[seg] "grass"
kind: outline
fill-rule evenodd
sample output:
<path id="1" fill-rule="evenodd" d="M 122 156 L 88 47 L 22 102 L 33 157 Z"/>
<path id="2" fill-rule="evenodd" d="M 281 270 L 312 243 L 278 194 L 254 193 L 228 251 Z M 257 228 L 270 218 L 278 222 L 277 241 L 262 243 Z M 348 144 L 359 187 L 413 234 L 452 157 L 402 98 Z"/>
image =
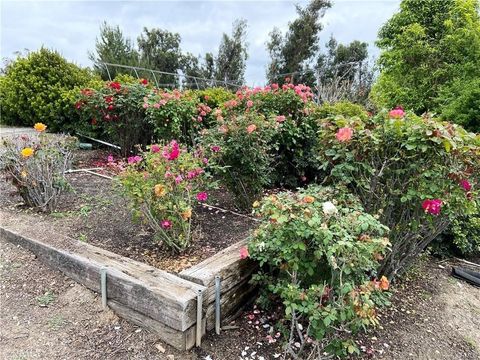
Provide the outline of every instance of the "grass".
<path id="1" fill-rule="evenodd" d="M 79 236 L 79 241 L 86 243 L 88 240 L 88 238 L 86 234 L 82 233 L 80 233 Z"/>
<path id="2" fill-rule="evenodd" d="M 468 336 L 464 336 L 465 343 L 466 342 L 469 346 L 469 347 L 473 349 L 473 350 L 477 350 L 477 344 L 475 340 Z"/>
<path id="3" fill-rule="evenodd" d="M 66 322 L 63 316 L 61 315 L 56 315 L 49 319 L 47 324 L 49 329 L 52 330 L 56 331 L 60 329 Z"/>
<path id="4" fill-rule="evenodd" d="M 56 298 L 52 291 L 47 291 L 41 296 L 37 297 L 37 301 L 40 307 L 46 307 L 52 303 L 55 299 Z"/>

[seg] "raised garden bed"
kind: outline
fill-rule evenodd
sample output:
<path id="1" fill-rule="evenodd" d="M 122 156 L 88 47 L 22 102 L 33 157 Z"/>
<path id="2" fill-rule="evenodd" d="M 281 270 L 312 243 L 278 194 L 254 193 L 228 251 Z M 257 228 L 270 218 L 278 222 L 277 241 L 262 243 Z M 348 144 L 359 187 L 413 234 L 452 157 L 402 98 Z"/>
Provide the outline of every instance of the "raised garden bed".
<path id="1" fill-rule="evenodd" d="M 100 291 L 100 268 L 107 268 L 107 285 L 108 305 L 121 316 L 159 334 L 161 338 L 178 349 L 188 349 L 194 346 L 197 328 L 197 291 L 203 291 L 202 316 L 202 335 L 214 327 L 215 276 L 220 276 L 222 283 L 221 297 L 222 319 L 230 319 L 236 315 L 243 304 L 251 298 L 254 290 L 247 281 L 255 268 L 249 261 L 240 260 L 239 250 L 254 223 L 252 219 L 216 209 L 204 207 L 198 209 L 198 215 L 194 223 L 195 233 L 192 246 L 183 254 L 173 254 L 166 249 L 153 242 L 151 232 L 132 221 L 126 202 L 113 189 L 111 180 L 84 173 L 74 173 L 67 175 L 73 190 L 63 195 L 56 212 L 48 215 L 22 208 L 20 198 L 11 195 L 12 188 L 2 181 L 0 202 L 3 209 L 1 215 L 1 238 L 28 248 L 52 266 L 58 268 L 75 280 L 95 291 Z M 80 161 L 75 167 L 86 167 L 94 165 L 96 160 L 92 155 L 103 161 L 104 153 L 90 152 L 80 152 Z M 219 191 L 215 205 L 228 208 L 232 206 L 227 194 Z"/>

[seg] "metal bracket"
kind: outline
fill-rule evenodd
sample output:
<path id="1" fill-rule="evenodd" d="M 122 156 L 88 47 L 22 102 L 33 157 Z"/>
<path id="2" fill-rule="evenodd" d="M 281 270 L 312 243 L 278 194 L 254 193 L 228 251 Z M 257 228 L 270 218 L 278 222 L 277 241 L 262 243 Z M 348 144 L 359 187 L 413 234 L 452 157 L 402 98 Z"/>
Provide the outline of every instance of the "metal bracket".
<path id="1" fill-rule="evenodd" d="M 221 326 L 221 280 L 220 276 L 215 276 L 215 331 L 218 336 L 220 334 Z"/>
<path id="2" fill-rule="evenodd" d="M 203 298 L 203 292 L 200 288 L 197 293 L 197 310 L 196 331 L 196 346 L 199 347 L 201 346 L 202 332 L 202 328 Z"/>
<path id="3" fill-rule="evenodd" d="M 103 308 L 107 308 L 108 307 L 107 300 L 107 282 L 106 284 L 107 278 L 107 268 L 103 267 L 105 268 L 101 268 L 100 272 L 101 278 L 101 290 L 102 304 Z"/>

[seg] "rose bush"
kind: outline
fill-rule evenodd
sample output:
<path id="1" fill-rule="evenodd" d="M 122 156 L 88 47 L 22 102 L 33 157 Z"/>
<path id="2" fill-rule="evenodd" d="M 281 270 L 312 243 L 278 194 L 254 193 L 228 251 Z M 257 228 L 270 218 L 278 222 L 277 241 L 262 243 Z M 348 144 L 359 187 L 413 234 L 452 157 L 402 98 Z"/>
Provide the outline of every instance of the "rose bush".
<path id="1" fill-rule="evenodd" d="M 94 128 L 99 128 L 108 135 L 108 141 L 115 143 L 121 147 L 122 156 L 128 156 L 131 152 L 135 150 L 135 145 L 141 145 L 143 148 L 151 142 L 154 132 L 154 128 L 146 117 L 145 110 L 142 104 L 151 91 L 149 85 L 145 84 L 140 81 L 123 83 L 116 81 L 105 82 L 103 87 L 98 89 L 86 88 L 81 90 L 76 99 L 75 107 L 85 121 L 89 122 Z"/>
<path id="2" fill-rule="evenodd" d="M 3 140 L 4 149 L 0 162 L 0 169 L 5 173 L 7 181 L 11 181 L 24 201 L 26 205 L 50 212 L 55 209 L 60 194 L 69 187 L 65 177 L 65 172 L 70 166 L 73 156 L 73 151 L 77 146 L 77 139 L 69 136 L 45 134 L 46 125 L 42 123 L 36 123 L 34 127 L 39 135 L 22 135 L 16 138 Z"/>
<path id="3" fill-rule="evenodd" d="M 211 161 L 218 165 L 217 168 L 222 170 L 218 173 L 223 183 L 235 194 L 236 204 L 243 209 L 249 209 L 254 201 L 260 198 L 263 190 L 272 184 L 271 174 L 275 170 L 272 166 L 273 158 L 270 149 L 273 137 L 278 125 L 275 121 L 254 113 L 248 113 L 244 115 L 232 116 L 225 120 L 219 119 L 217 128 L 205 129 L 202 133 L 202 143 Z"/>
<path id="4" fill-rule="evenodd" d="M 373 216 L 364 211 L 358 199 L 347 193 L 340 186 L 336 189 L 313 185 L 295 193 L 285 192 L 269 196 L 254 204 L 254 213 L 263 221 L 250 240 L 248 250 L 244 249 L 241 257 L 249 256 L 260 263 L 261 271 L 253 277 L 253 282 L 261 286 L 261 304 L 281 303 L 284 313 L 288 352 L 296 358 L 306 358 L 306 351 L 313 351 L 320 355 L 325 351 L 340 356 L 359 351 L 350 336 L 364 327 L 377 324 L 376 307 L 387 302 L 386 294 L 381 292 L 388 289 L 389 284 L 386 278 L 375 278 L 379 262 L 388 250 L 388 229 Z"/>
<path id="5" fill-rule="evenodd" d="M 174 251 L 182 251 L 189 246 L 191 239 L 191 226 L 196 203 L 206 201 L 208 197 L 206 189 L 214 185 L 205 169 L 208 160 L 203 156 L 201 149 L 191 153 L 174 140 L 165 145 L 151 145 L 147 151 L 142 152 L 138 155 L 128 157 L 126 169 L 117 178 L 121 191 L 130 202 L 134 217 L 143 221 L 154 231 L 156 240 Z"/>
<path id="6" fill-rule="evenodd" d="M 478 197 L 478 189 L 480 169 L 480 136 L 467 132 L 459 126 L 444 122 L 437 121 L 429 116 L 419 117 L 397 108 L 389 112 L 384 111 L 373 117 L 363 120 L 358 117 L 348 118 L 337 116 L 323 122 L 319 137 L 319 160 L 322 164 L 321 169 L 328 174 L 326 183 L 347 183 L 351 191 L 359 197 L 365 209 L 370 213 L 380 215 L 380 221 L 391 229 L 390 237 L 392 244 L 392 250 L 382 262 L 381 273 L 391 277 L 403 272 L 428 244 L 448 227 L 451 221 L 461 215 L 466 215 L 474 212 L 476 207 L 474 199 Z"/>

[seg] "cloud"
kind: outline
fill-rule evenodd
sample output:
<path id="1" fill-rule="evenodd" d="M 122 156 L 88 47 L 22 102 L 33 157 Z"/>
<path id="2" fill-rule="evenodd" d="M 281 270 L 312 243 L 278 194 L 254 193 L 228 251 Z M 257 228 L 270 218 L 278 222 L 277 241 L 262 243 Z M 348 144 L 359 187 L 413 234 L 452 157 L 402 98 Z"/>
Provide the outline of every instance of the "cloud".
<path id="1" fill-rule="evenodd" d="M 289 22 L 295 18 L 295 2 L 305 6 L 306 1 L 135 1 L 43 1 L 2 0 L 0 4 L 0 21 L 1 25 L 0 52 L 1 57 L 12 57 L 15 51 L 26 49 L 34 50 L 43 45 L 57 50 L 70 60 L 84 66 L 91 66 L 87 52 L 94 49 L 95 39 L 98 34 L 100 24 L 105 20 L 112 25 L 119 25 L 127 36 L 135 41 L 144 27 L 158 27 L 179 33 L 182 38 L 182 49 L 197 55 L 207 52 L 216 52 L 223 32 L 230 33 L 233 20 L 244 17 L 248 22 L 249 59 L 247 63 L 246 79 L 248 84 L 262 84 L 265 80 L 265 71 L 268 61 L 268 54 L 265 47 L 269 32 L 276 26 L 285 31 Z M 379 28 L 398 8 L 399 0 L 337 0 L 321 21 L 326 25 L 320 36 L 322 46 L 332 33 L 340 42 L 348 42 L 355 39 L 368 42 L 374 52 L 373 43 Z"/>

